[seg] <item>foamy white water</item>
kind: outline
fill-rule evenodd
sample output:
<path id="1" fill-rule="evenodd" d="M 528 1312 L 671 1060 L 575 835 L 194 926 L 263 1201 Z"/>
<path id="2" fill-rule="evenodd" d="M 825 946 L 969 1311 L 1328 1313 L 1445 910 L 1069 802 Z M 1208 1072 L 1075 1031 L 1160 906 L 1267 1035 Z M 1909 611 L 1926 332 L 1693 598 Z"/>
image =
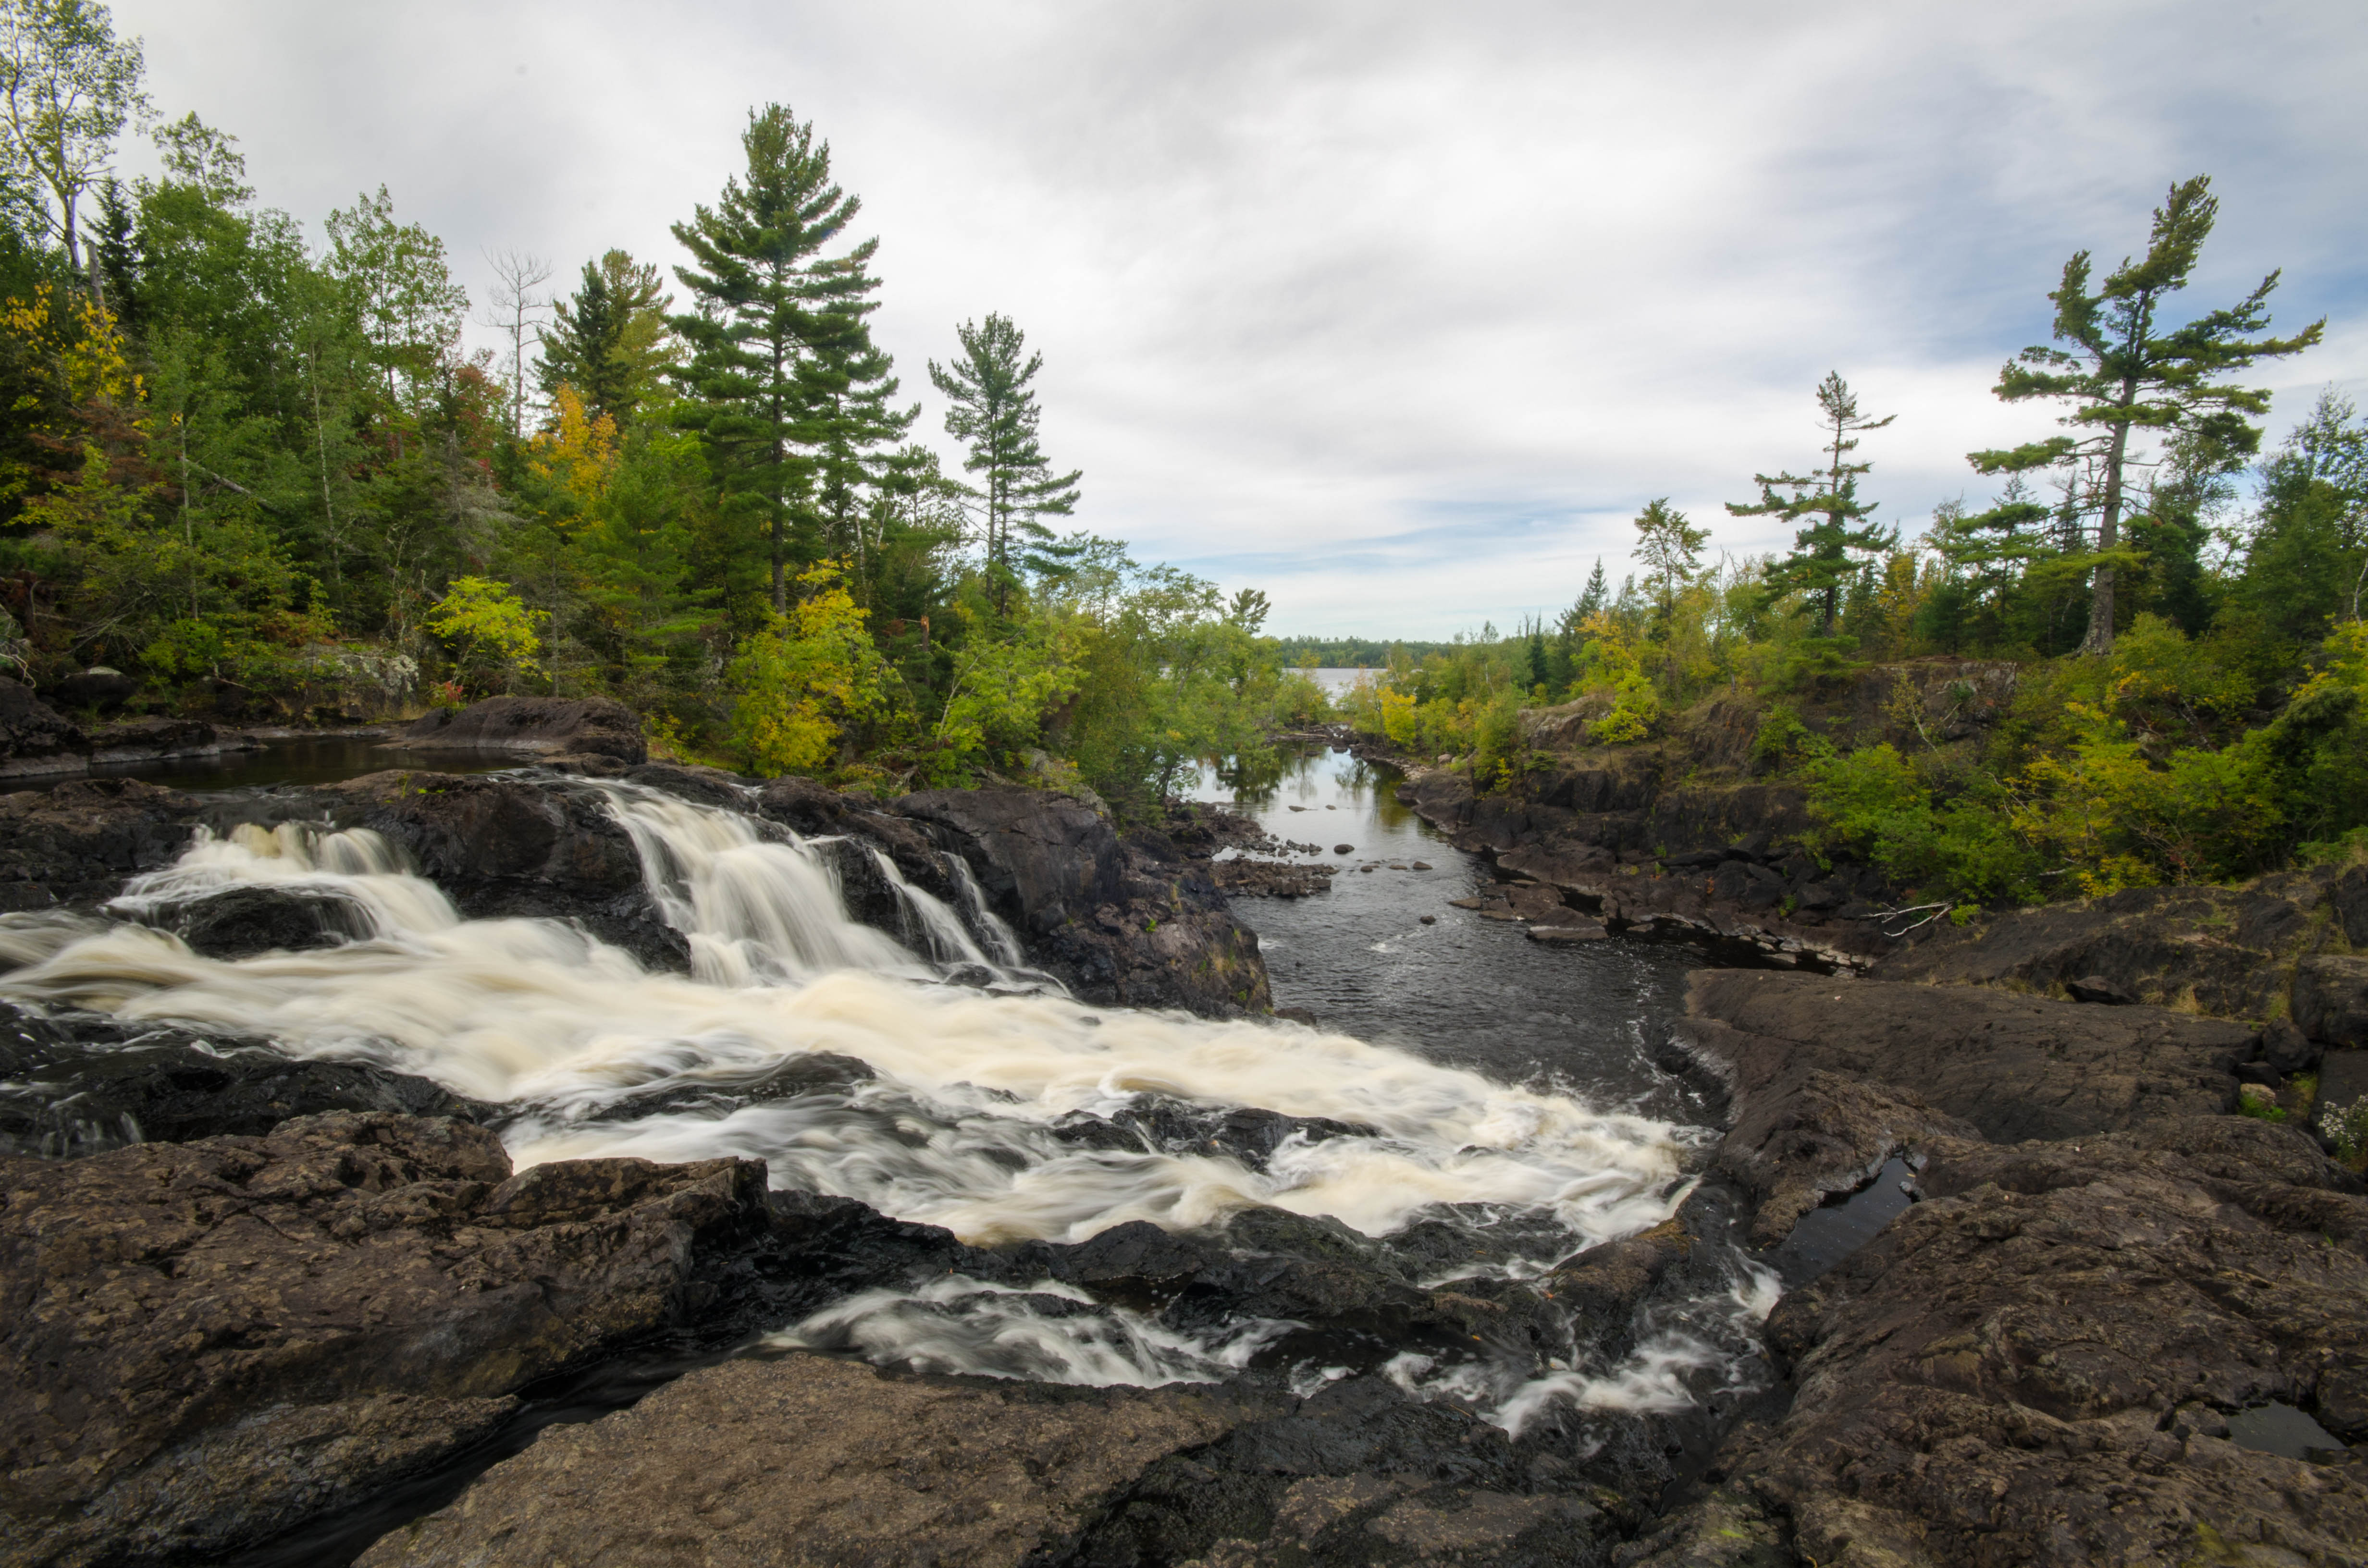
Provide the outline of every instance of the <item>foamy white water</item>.
<path id="1" fill-rule="evenodd" d="M 1018 948 L 964 875 L 960 912 L 893 877 L 923 953 L 848 918 L 828 854 L 745 816 L 613 783 L 602 787 L 634 843 L 658 908 L 690 941 L 692 974 L 656 973 L 560 920 L 464 921 L 376 835 L 287 825 L 200 839 L 173 868 L 135 880 L 120 906 L 144 915 L 234 886 L 274 886 L 344 900 L 365 914 L 369 935 L 337 947 L 224 961 L 200 957 L 166 931 L 15 915 L 0 917 L 0 954 L 24 965 L 0 980 L 7 996 L 268 1037 L 292 1054 L 374 1061 L 516 1108 L 504 1137 L 518 1165 L 613 1154 L 682 1161 L 733 1153 L 768 1160 L 775 1184 L 858 1199 L 894 1217 L 944 1225 L 970 1242 L 1076 1241 L 1132 1219 L 1178 1228 L 1212 1225 L 1253 1203 L 1330 1217 L 1379 1237 L 1447 1204 L 1549 1213 L 1568 1232 L 1570 1250 L 1655 1224 L 1674 1208 L 1681 1155 L 1673 1128 L 1313 1028 L 1087 1006 L 1054 991 L 1014 994 L 939 983 L 949 971 L 1013 962 Z M 1218 1374 L 1258 1343 L 1254 1324 L 1212 1346 L 1107 1312 L 1088 1330 L 1038 1312 L 1033 1293 L 964 1282 L 925 1295 L 852 1299 L 793 1331 L 805 1341 L 976 1371 L 1025 1363 L 1028 1376 L 1133 1382 Z M 1364 1135 L 1287 1139 L 1260 1169 L 1227 1156 L 1080 1146 L 1057 1135 L 1064 1117 L 1111 1116 L 1156 1096 L 1210 1112 L 1249 1107 L 1371 1130 Z M 872 1074 L 774 1099 L 739 1091 L 823 1054 L 856 1059 Z M 716 1104 L 634 1116 L 637 1101 L 683 1089 L 714 1089 Z"/>

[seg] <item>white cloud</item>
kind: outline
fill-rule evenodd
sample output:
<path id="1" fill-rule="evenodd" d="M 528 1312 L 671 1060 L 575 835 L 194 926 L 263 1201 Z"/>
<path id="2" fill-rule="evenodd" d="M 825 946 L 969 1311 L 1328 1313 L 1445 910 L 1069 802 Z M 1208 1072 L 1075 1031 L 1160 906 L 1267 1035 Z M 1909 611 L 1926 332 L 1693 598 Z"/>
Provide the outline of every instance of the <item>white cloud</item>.
<path id="1" fill-rule="evenodd" d="M 2146 212 L 2172 179 L 2208 169 L 2226 205 L 2198 298 L 2214 303 L 2283 263 L 2282 325 L 2334 313 L 2330 347 L 2263 378 L 2300 395 L 2368 376 L 2356 150 L 2368 129 L 2368 21 L 2355 4 L 2015 4 L 1973 6 L 1262 4 L 1119 6 L 923 4 L 339 7 L 118 0 L 119 25 L 146 36 L 156 98 L 241 135 L 264 198 L 309 220 L 384 180 L 402 211 L 439 232 L 482 294 L 484 249 L 531 248 L 571 268 L 610 244 L 673 261 L 667 226 L 721 187 L 748 105 L 779 98 L 818 122 L 882 244 L 881 333 L 916 397 L 958 319 L 1007 311 L 1044 353 L 1047 449 L 1087 477 L 1080 523 L 1163 558 L 1273 592 L 1278 629 L 1431 635 L 1566 602 L 1595 553 L 1623 554 L 1635 506 L 1667 493 L 1738 551 L 1781 542 L 1762 520 L 1725 517 L 1753 472 L 1813 455 L 1813 382 L 1836 367 L 1898 426 L 1868 439 L 1888 518 L 1911 522 L 1972 483 L 1964 450 L 2039 433 L 2044 411 L 2001 408 L 1987 393 L 1998 362 L 2045 331 L 2045 291 L 2074 248 L 2111 260 L 2144 243 Z"/>

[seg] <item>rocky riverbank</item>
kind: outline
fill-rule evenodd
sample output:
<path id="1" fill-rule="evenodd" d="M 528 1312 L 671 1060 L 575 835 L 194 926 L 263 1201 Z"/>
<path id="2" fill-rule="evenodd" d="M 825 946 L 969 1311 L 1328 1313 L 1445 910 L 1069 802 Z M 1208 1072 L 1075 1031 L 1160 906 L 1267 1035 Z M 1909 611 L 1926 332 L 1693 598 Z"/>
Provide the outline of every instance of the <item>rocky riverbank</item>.
<path id="1" fill-rule="evenodd" d="M 1211 1226 L 1115 1223 L 1080 1241 L 972 1241 L 840 1198 L 771 1189 L 757 1159 L 551 1158 L 518 1171 L 497 1133 L 515 1111 L 376 1064 L 293 1059 L 256 1039 L 28 1006 L 0 1019 L 0 1562 L 11 1564 L 943 1562 L 1093 1568 L 1117 1564 L 1932 1565 L 2361 1562 L 2368 1506 L 2368 1196 L 2295 1129 L 2234 1113 L 2247 1088 L 2357 1055 L 2342 873 L 2264 892 L 2226 924 L 2197 903 L 2160 945 L 2294 955 L 2271 984 L 2165 985 L 2143 908 L 2106 909 L 2129 935 L 2111 949 L 2089 923 L 1948 931 L 1861 964 L 1803 945 L 1798 971 L 1701 970 L 1659 1063 L 1708 1095 L 1724 1136 L 1692 1153 L 1674 1216 L 1568 1256 L 1565 1232 L 1488 1205 L 1435 1205 L 1386 1240 L 1262 1204 Z M 312 820 L 371 829 L 472 916 L 557 915 L 666 970 L 689 961 L 683 936 L 652 900 L 632 833 L 586 775 L 736 813 L 823 848 L 848 916 L 916 942 L 909 889 L 1000 915 L 1028 963 L 1091 998 L 1242 1018 L 1267 1010 L 1265 969 L 1218 886 L 1257 825 L 1198 809 L 1122 837 L 1087 803 L 1037 790 L 937 791 L 886 803 L 565 745 L 579 720 L 550 715 L 534 749 L 569 769 L 481 778 L 409 770 L 223 801 L 112 779 L 0 798 L 0 881 L 18 908 L 152 925 L 200 953 L 299 955 L 360 929 L 324 890 L 292 885 L 108 907 L 128 874 L 168 864 L 204 830 Z M 1048 1334 L 1078 1358 L 1258 1329 L 1258 1368 L 1161 1388 L 1072 1386 L 865 1366 L 848 1302 L 912 1301 L 916 1347 L 962 1328 L 961 1301 L 992 1300 L 1014 1346 Z M 1247 1106 L 1216 1117 L 1145 1076 L 1120 1110 L 1051 1123 L 1053 1143 L 1279 1170 L 1374 1128 Z M 1644 926 L 1645 885 L 1701 870 L 1613 850 L 1591 910 L 1577 877 L 1516 876 L 1480 902 L 1536 933 Z M 1782 1278 L 1763 1361 L 1747 1347 L 1683 1409 L 1641 1392 L 1668 1347 L 1760 1311 Z M 1590 1368 L 1605 1392 L 1483 1420 L 1440 1367 Z M 748 1106 L 846 1102 L 873 1085 L 866 1062 L 816 1051 L 772 1067 Z M 2198 996 L 2283 998 L 2291 1018 L 2208 1017 Z M 939 1159 L 976 1156 L 916 1124 Z"/>

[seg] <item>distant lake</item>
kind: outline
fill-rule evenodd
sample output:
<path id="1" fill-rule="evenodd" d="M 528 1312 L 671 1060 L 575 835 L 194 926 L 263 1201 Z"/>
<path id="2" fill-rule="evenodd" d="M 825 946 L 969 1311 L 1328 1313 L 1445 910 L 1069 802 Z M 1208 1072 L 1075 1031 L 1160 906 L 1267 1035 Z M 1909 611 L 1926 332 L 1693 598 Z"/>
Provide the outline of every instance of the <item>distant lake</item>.
<path id="1" fill-rule="evenodd" d="M 1311 676 L 1331 696 L 1346 690 L 1362 677 L 1372 677 L 1377 680 L 1384 672 L 1377 668 L 1364 669 L 1349 668 L 1320 667 L 1301 672 Z"/>

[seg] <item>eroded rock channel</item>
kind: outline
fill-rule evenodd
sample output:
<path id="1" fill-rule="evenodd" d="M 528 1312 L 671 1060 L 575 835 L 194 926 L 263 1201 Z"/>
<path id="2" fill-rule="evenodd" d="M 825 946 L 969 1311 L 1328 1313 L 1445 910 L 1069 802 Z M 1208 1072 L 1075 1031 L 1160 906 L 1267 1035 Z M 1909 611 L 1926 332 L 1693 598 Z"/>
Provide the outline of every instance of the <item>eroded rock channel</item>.
<path id="1" fill-rule="evenodd" d="M 1680 947 L 1524 941 L 1497 878 L 1396 811 L 1392 779 L 1324 753 L 1255 801 L 1258 828 L 1197 811 L 1122 839 L 1086 804 L 1029 790 L 936 791 L 887 805 L 646 762 L 610 714 L 565 715 L 556 738 L 508 710 L 428 744 L 535 744 L 548 766 L 486 775 L 406 769 L 297 788 L 191 793 L 108 778 L 0 799 L 0 1562 L 32 1563 L 1462 1563 L 2351 1561 L 2368 1516 L 2347 1444 L 2368 1437 L 2368 1199 L 2298 1132 L 2226 1115 L 2260 1031 L 2144 1006 L 2100 1008 L 1962 987 L 1709 970 Z M 1329 874 L 1228 871 L 1242 846 L 1284 848 L 1310 814 Z M 1866 1201 L 1870 1178 L 1916 1190 L 1810 1260 L 1799 1239 Z M 2278 1452 L 2246 1437 L 2286 1411 Z"/>

